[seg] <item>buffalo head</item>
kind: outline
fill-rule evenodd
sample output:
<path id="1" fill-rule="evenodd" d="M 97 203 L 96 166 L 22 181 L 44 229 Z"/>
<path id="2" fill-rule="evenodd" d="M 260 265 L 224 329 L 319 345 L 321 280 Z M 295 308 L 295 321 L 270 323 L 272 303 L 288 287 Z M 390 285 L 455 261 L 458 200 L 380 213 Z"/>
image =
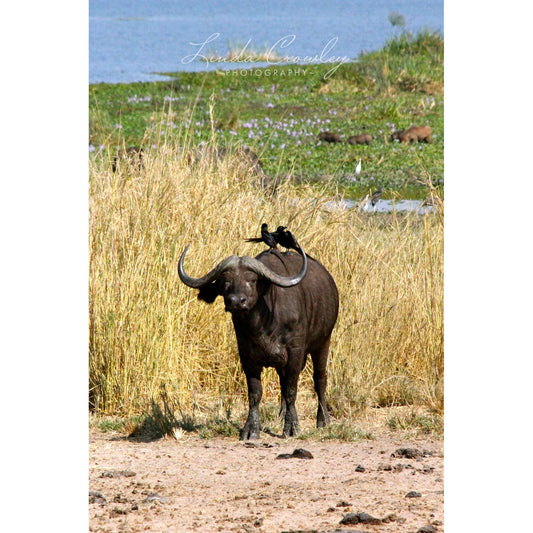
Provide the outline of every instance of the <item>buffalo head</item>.
<path id="1" fill-rule="evenodd" d="M 205 275 L 199 278 L 194 278 L 185 273 L 183 262 L 189 246 L 187 246 L 181 256 L 178 265 L 178 271 L 181 281 L 189 287 L 199 289 L 198 298 L 208 303 L 212 303 L 218 295 L 224 296 L 225 310 L 232 313 L 246 312 L 254 308 L 260 296 L 266 289 L 271 284 L 284 288 L 288 288 L 299 284 L 304 278 L 307 272 L 308 264 L 307 257 L 302 249 L 303 264 L 300 272 L 293 276 L 283 276 L 274 272 L 258 259 L 247 256 L 240 257 L 233 255 L 225 259 Z"/>

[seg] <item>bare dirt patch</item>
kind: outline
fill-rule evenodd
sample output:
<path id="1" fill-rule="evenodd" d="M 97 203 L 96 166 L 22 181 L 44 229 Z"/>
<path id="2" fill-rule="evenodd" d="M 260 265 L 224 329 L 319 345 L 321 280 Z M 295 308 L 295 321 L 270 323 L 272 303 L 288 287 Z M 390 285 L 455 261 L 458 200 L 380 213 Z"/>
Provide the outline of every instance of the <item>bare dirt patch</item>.
<path id="1" fill-rule="evenodd" d="M 284 440 L 268 436 L 252 443 L 220 438 L 207 440 L 188 434 L 179 440 L 161 439 L 151 442 L 141 442 L 91 429 L 89 448 L 89 505 L 90 531 L 95 532 L 237 532 L 279 533 L 284 532 L 392 532 L 443 531 L 443 442 L 434 438 L 404 440 L 398 433 L 385 432 L 375 435 L 375 439 L 349 443 L 345 442 L 290 439 Z M 311 453 L 292 453 L 299 448 Z"/>

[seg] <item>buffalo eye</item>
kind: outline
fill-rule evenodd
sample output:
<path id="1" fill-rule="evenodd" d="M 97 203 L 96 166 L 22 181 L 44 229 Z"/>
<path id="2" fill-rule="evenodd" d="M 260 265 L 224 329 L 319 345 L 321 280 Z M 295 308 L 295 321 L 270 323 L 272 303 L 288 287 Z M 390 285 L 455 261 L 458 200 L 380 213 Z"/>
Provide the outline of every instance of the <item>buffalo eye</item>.
<path id="1" fill-rule="evenodd" d="M 255 286 L 255 285 L 257 281 L 257 277 L 255 274 L 251 273 L 247 274 L 244 279 L 247 287 Z"/>

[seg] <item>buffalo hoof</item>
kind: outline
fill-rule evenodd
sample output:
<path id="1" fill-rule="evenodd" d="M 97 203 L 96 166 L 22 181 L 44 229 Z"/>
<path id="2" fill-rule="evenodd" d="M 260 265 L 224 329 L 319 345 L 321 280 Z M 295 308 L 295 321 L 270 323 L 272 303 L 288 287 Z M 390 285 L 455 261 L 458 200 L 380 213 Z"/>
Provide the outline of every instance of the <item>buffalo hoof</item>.
<path id="1" fill-rule="evenodd" d="M 300 431 L 299 429 L 299 425 L 294 423 L 290 424 L 286 423 L 282 434 L 282 438 L 285 438 L 294 437 L 298 435 Z"/>
<path id="2" fill-rule="evenodd" d="M 281 436 L 282 439 L 286 439 L 292 437 L 296 437 L 299 433 L 299 431 L 286 432 L 284 431 Z"/>
<path id="3" fill-rule="evenodd" d="M 316 427 L 318 428 L 322 428 L 327 426 L 330 424 L 330 420 L 328 416 L 326 419 L 322 418 L 317 419 L 317 422 Z"/>
<path id="4" fill-rule="evenodd" d="M 323 410 L 319 405 L 319 408 L 317 414 L 317 420 L 316 427 L 318 428 L 322 428 L 330 424 L 330 417 L 328 412 Z"/>
<path id="5" fill-rule="evenodd" d="M 259 439 L 260 435 L 260 428 L 254 428 L 250 427 L 246 424 L 240 433 L 240 439 L 241 441 L 250 440 L 255 440 Z"/>

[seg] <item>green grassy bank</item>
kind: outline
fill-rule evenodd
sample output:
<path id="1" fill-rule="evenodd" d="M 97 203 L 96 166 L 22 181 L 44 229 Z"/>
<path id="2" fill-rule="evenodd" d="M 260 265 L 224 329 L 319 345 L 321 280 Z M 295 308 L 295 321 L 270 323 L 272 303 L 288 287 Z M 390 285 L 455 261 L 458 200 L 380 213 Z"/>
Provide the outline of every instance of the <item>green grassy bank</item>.
<path id="1" fill-rule="evenodd" d="M 170 81 L 122 84 L 98 84 L 90 86 L 90 150 L 103 151 L 111 157 L 119 146 L 140 145 L 155 150 L 162 144 L 198 145 L 209 140 L 213 130 L 220 145 L 246 145 L 258 153 L 268 176 L 307 182 L 325 181 L 341 188 L 345 196 L 358 197 L 369 188 L 381 186 L 385 189 L 384 198 L 395 196 L 424 197 L 428 177 L 436 187 L 443 185 L 443 39 L 440 35 L 422 32 L 416 35 L 405 33 L 389 41 L 382 50 L 361 55 L 357 61 L 340 65 L 272 65 L 268 68 L 198 73 L 168 73 Z M 391 132 L 413 125 L 431 125 L 434 142 L 405 145 L 390 141 Z M 317 134 L 325 130 L 342 133 L 344 140 L 355 134 L 367 133 L 372 136 L 371 146 L 317 143 Z M 360 157 L 362 161 L 362 174 L 355 179 L 354 170 Z"/>

